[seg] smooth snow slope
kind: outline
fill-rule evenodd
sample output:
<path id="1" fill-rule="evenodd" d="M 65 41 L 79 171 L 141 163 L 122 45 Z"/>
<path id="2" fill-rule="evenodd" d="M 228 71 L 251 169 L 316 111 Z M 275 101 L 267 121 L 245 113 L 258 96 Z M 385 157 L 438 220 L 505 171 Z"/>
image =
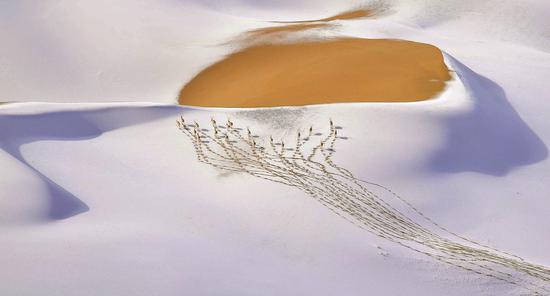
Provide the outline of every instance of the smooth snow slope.
<path id="1" fill-rule="evenodd" d="M 290 138 L 298 128 L 328 128 L 329 117 L 342 127 L 341 134 L 349 138 L 338 143 L 334 160 L 361 178 L 384 184 L 400 194 L 431 218 L 455 232 L 550 267 L 549 179 L 550 105 L 546 99 L 550 72 L 546 18 L 549 12 L 547 1 L 488 1 L 481 3 L 457 1 L 387 1 L 388 13 L 378 18 L 341 22 L 340 32 L 349 36 L 408 39 L 436 45 L 449 54 L 447 61 L 460 77 L 437 100 L 395 104 L 348 104 L 259 110 L 191 108 L 157 103 L 174 102 L 180 87 L 196 73 L 232 49 L 227 46 L 217 46 L 241 31 L 264 26 L 258 19 L 310 19 L 333 14 L 357 4 L 334 1 L 197 1 L 42 1 L 0 1 L 0 32 L 3 42 L 0 52 L 0 95 L 3 101 L 80 101 L 148 100 L 156 103 L 49 104 L 44 102 L 0 105 L 0 261 L 1 295 L 388 295 L 528 295 L 526 290 L 439 263 L 373 236 L 337 216 L 298 190 L 239 174 L 224 174 L 196 161 L 191 144 L 174 126 L 179 114 L 207 125 L 212 116 L 224 121 L 227 117 L 259 134 Z M 508 11 L 528 15 L 523 19 Z"/>

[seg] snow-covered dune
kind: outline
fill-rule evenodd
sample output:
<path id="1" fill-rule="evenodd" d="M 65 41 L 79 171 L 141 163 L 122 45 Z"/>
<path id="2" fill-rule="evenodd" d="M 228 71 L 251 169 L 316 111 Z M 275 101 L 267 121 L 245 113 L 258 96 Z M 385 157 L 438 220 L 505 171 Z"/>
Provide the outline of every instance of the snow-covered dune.
<path id="1" fill-rule="evenodd" d="M 261 145 L 271 136 L 291 149 L 298 130 L 306 135 L 312 125 L 312 144 L 330 134 L 330 119 L 339 130 L 332 159 L 359 179 L 387 186 L 428 217 L 450 232 L 441 231 L 386 191 L 379 194 L 384 200 L 433 232 L 453 240 L 455 234 L 523 258 L 527 262 L 550 267 L 549 179 L 550 107 L 546 77 L 550 76 L 548 3 L 544 1 L 379 1 L 373 4 L 357 1 L 49 1 L 0 1 L 0 101 L 21 102 L 0 105 L 0 260 L 0 295 L 398 295 L 532 295 L 535 290 L 544 296 L 550 288 L 549 283 L 517 270 L 509 271 L 516 284 L 471 272 L 411 250 L 350 223 L 300 189 L 241 173 L 231 173 L 199 162 L 192 141 L 178 130 L 176 123 L 181 114 L 190 125 L 195 121 L 212 136 L 211 118 L 222 124 L 231 119 L 244 135 L 248 127 Z M 230 41 L 251 30 L 272 26 L 271 20 L 284 21 L 322 19 L 352 8 L 377 6 L 383 13 L 371 18 L 336 21 L 337 29 L 322 34 L 362 38 L 395 38 L 432 44 L 444 51 L 446 63 L 454 72 L 452 80 L 438 97 L 425 101 L 401 103 L 358 103 L 253 109 L 200 108 L 175 105 L 179 90 L 199 72 L 237 49 Z"/>
<path id="2" fill-rule="evenodd" d="M 232 51 L 231 47 L 219 46 L 242 32 L 267 25 L 266 21 L 310 20 L 330 16 L 355 7 L 376 7 L 384 11 L 379 19 L 393 20 L 391 27 L 384 22 L 379 30 L 372 28 L 373 23 L 368 20 L 341 27 L 342 33 L 355 35 L 348 27 L 362 26 L 355 34 L 392 37 L 397 26 L 418 33 L 431 32 L 435 35 L 470 44 L 484 42 L 507 42 L 546 51 L 549 47 L 550 22 L 548 2 L 544 1 L 376 1 L 372 2 L 352 1 L 183 1 L 168 0 L 140 2 L 125 0 L 115 2 L 78 0 L 74 1 L 50 0 L 37 3 L 33 1 L 3 1 L 0 5 L 0 36 L 4 45 L 0 48 L 0 73 L 1 101 L 104 102 L 115 101 L 141 101 L 174 102 L 182 86 L 201 70 Z M 405 39 L 414 38 L 407 32 Z"/>

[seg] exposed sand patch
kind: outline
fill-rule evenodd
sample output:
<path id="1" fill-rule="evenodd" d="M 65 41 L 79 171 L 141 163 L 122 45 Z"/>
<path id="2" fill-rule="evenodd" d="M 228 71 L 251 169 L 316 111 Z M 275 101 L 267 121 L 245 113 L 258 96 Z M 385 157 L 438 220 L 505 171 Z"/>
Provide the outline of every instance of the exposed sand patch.
<path id="1" fill-rule="evenodd" d="M 276 27 L 267 27 L 249 31 L 248 34 L 255 35 L 263 35 L 277 33 L 290 33 L 303 31 L 311 29 L 320 28 L 329 26 L 328 24 L 324 24 L 320 23 L 322 24 L 298 24 L 288 25 Z"/>
<path id="2" fill-rule="evenodd" d="M 451 78 L 440 50 L 433 46 L 415 42 L 392 40 L 373 40 L 354 38 L 344 38 L 324 40 L 305 39 L 299 33 L 303 31 L 324 28 L 333 28 L 331 21 L 357 19 L 376 15 L 381 9 L 356 9 L 337 14 L 330 17 L 314 20 L 292 22 L 288 25 L 261 28 L 246 32 L 241 39 L 236 40 L 244 49 L 230 55 L 201 72 L 182 89 L 179 96 L 179 103 L 185 105 L 212 107 L 257 107 L 296 106 L 318 104 L 352 102 L 403 102 L 425 100 L 433 97 L 445 88 L 445 82 Z"/>
<path id="3" fill-rule="evenodd" d="M 241 40 L 238 39 L 235 41 L 248 43 L 249 45 L 259 41 L 259 42 L 266 41 L 265 38 L 283 37 L 311 29 L 328 28 L 332 28 L 337 25 L 329 23 L 329 22 L 337 20 L 348 20 L 367 17 L 377 14 L 377 10 L 373 9 L 359 9 L 347 11 L 327 18 L 313 20 L 295 21 L 277 21 L 272 23 L 287 24 L 291 25 L 265 27 L 246 32 Z M 281 41 L 276 39 L 268 40 L 270 43 Z"/>
<path id="4" fill-rule="evenodd" d="M 288 37 L 297 36 L 302 32 L 315 29 L 331 28 L 335 26 L 335 25 L 327 23 L 301 23 L 299 24 L 294 24 L 279 26 L 261 28 L 249 31 L 241 35 L 231 42 L 231 43 L 241 47 L 248 47 L 262 43 L 280 43 L 285 40 L 289 41 Z"/>
<path id="5" fill-rule="evenodd" d="M 433 97 L 444 89 L 446 83 L 451 77 L 440 50 L 434 46 L 417 42 L 381 39 L 340 38 L 323 41 L 311 41 L 289 44 L 265 44 L 246 48 L 227 57 L 202 71 L 183 88 L 179 96 L 179 103 L 185 105 L 212 107 L 260 107 L 291 106 L 351 102 L 405 102 L 425 100 Z"/>
<path id="6" fill-rule="evenodd" d="M 373 10 L 363 9 L 358 9 L 360 10 L 356 10 L 344 12 L 333 16 L 318 20 L 326 22 L 330 21 L 341 20 L 347 20 L 356 19 L 373 16 L 377 13 Z"/>
<path id="7" fill-rule="evenodd" d="M 355 10 L 352 10 L 344 12 L 328 17 L 320 19 L 313 20 L 297 21 L 283 21 L 277 23 L 300 23 L 321 22 L 327 22 L 339 20 L 349 20 L 362 18 L 369 17 L 373 16 L 377 14 L 377 10 L 373 9 L 359 9 Z"/>

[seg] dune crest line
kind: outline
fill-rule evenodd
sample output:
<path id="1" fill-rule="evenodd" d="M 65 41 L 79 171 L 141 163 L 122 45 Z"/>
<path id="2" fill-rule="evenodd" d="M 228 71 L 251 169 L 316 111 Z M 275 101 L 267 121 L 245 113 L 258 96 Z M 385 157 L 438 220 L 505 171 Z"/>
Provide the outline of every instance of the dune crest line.
<path id="1" fill-rule="evenodd" d="M 229 119 L 225 125 L 219 125 L 215 119 L 211 119 L 211 130 L 202 127 L 196 122 L 190 124 L 181 117 L 177 122 L 177 126 L 192 143 L 198 160 L 213 167 L 224 171 L 244 173 L 266 180 L 298 188 L 322 204 L 336 214 L 357 226 L 377 236 L 444 263 L 481 275 L 496 279 L 521 288 L 535 295 L 549 295 L 550 271 L 548 267 L 528 262 L 519 257 L 476 242 L 452 232 L 432 220 L 400 196 L 384 186 L 358 179 L 348 170 L 332 162 L 336 142 L 344 137 L 337 135 L 340 129 L 331 120 L 328 135 L 322 137 L 310 127 L 309 130 L 297 133 L 290 147 L 283 142 L 276 142 L 272 137 L 264 138 L 254 135 L 251 130 L 237 127 Z M 376 192 L 374 188 L 382 189 L 416 215 L 429 227 L 414 220 Z M 319 142 L 313 143 L 313 137 L 319 137 Z"/>

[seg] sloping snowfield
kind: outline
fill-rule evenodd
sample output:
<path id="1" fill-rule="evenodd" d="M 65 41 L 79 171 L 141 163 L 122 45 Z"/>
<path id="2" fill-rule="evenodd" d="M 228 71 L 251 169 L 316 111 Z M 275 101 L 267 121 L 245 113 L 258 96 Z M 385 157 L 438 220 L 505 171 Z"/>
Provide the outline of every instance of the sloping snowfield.
<path id="1" fill-rule="evenodd" d="M 212 117 L 223 125 L 228 119 L 245 133 L 247 127 L 260 140 L 273 136 L 276 142 L 292 143 L 299 129 L 304 134 L 313 125 L 312 142 L 331 134 L 330 119 L 339 129 L 332 159 L 360 179 L 385 185 L 438 224 L 452 232 L 542 266 L 550 267 L 550 164 L 547 145 L 550 141 L 550 110 L 548 78 L 550 74 L 550 2 L 543 0 L 511 1 L 297 1 L 206 1 L 192 0 L 130 1 L 24 1 L 0 1 L 0 101 L 17 103 L 0 104 L 0 295 L 537 295 L 550 295 L 550 283 L 512 269 L 512 283 L 444 263 L 380 237 L 347 221 L 301 190 L 245 174 L 223 171 L 198 161 L 193 144 L 175 125 L 180 116 L 209 130 Z M 373 6 L 384 12 L 372 18 L 338 21 L 338 36 L 403 39 L 433 44 L 442 50 L 454 77 L 440 97 L 425 101 L 404 103 L 357 103 L 257 109 L 196 108 L 176 105 L 179 90 L 200 71 L 235 49 L 228 41 L 245 31 L 268 26 L 268 21 L 317 19 L 357 7 Z M 380 195 L 392 205 L 404 206 L 387 194 Z"/>

